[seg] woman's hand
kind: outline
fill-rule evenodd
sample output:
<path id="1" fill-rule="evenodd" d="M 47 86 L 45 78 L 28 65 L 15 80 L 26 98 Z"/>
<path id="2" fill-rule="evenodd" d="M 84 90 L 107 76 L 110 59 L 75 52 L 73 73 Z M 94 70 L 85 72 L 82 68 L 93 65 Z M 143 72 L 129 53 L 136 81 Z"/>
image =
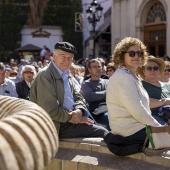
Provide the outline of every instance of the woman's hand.
<path id="1" fill-rule="evenodd" d="M 163 98 L 159 100 L 164 103 L 162 104 L 164 105 L 170 105 L 170 98 Z"/>
<path id="2" fill-rule="evenodd" d="M 170 105 L 170 98 L 166 98 L 158 99 L 150 98 L 150 107 L 151 109 L 161 107 L 165 105 Z"/>

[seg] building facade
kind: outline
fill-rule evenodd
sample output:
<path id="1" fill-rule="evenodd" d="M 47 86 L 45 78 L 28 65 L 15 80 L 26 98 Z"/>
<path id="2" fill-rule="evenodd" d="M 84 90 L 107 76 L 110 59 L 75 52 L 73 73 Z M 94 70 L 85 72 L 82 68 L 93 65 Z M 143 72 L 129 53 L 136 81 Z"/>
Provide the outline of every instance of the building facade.
<path id="1" fill-rule="evenodd" d="M 138 38 L 146 44 L 149 53 L 157 57 L 162 57 L 166 55 L 170 56 L 170 38 L 169 40 L 170 34 L 170 16 L 168 8 L 170 8 L 170 0 L 111 0 L 111 4 L 104 5 L 105 3 L 100 4 L 106 9 L 103 12 L 103 18 L 100 24 L 97 29 L 98 33 L 95 40 L 96 42 L 96 57 L 110 57 L 114 50 L 115 46 L 119 41 L 125 37 L 133 37 Z M 89 50 L 89 40 L 90 38 L 86 36 L 84 42 L 85 40 L 86 57 L 92 52 Z M 98 3 L 102 2 L 98 0 Z M 109 0 L 105 2 L 110 2 Z M 103 47 L 101 44 L 102 41 Z"/>
<path id="2" fill-rule="evenodd" d="M 21 42 L 21 47 L 28 44 L 32 44 L 37 46 L 41 48 L 43 48 L 45 44 L 52 52 L 54 49 L 54 44 L 63 40 L 62 36 L 63 36 L 62 28 L 61 27 L 53 26 L 42 26 L 37 28 L 37 27 L 24 26 L 21 32 L 22 37 Z"/>
<path id="3" fill-rule="evenodd" d="M 111 19 L 111 12 L 112 0 L 97 0 L 98 4 L 100 4 L 103 8 L 103 14 L 99 22 L 96 22 L 96 26 L 95 28 L 96 32 L 95 45 L 95 57 L 101 56 L 99 57 L 104 57 L 108 52 L 107 47 L 111 48 L 111 32 L 109 27 L 112 25 L 110 25 Z M 83 28 L 84 54 L 84 58 L 93 58 L 93 38 L 91 38 L 90 33 L 90 32 L 93 28 L 92 29 L 92 24 L 89 23 L 86 16 L 86 11 L 92 2 L 94 0 L 82 0 L 83 12 Z M 106 39 L 109 39 L 109 42 L 106 41 Z M 105 35 L 102 33 L 107 32 Z"/>
<path id="4" fill-rule="evenodd" d="M 112 50 L 113 52 L 115 46 L 122 38 L 127 37 L 129 36 L 138 38 L 144 42 L 147 47 L 149 53 L 157 57 L 162 57 L 166 55 L 170 55 L 170 49 L 168 48 L 170 45 L 170 41 L 168 37 L 170 37 L 170 17 L 168 8 L 170 7 L 170 1 L 168 0 L 113 0 L 112 7 L 111 23 L 112 39 Z"/>

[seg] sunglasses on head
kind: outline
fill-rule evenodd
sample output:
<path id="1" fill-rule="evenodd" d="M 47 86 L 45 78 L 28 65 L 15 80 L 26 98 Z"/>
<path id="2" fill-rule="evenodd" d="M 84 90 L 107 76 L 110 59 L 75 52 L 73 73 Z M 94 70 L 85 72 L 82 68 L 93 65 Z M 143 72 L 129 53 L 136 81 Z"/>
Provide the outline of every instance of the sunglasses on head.
<path id="1" fill-rule="evenodd" d="M 130 57 L 135 57 L 135 54 L 139 55 L 138 56 L 138 57 L 142 57 L 143 56 L 143 52 L 141 51 L 130 51 L 125 53 L 128 53 Z"/>
<path id="2" fill-rule="evenodd" d="M 158 71 L 159 67 L 157 66 L 152 66 L 154 67 L 148 66 L 144 67 L 146 68 L 146 70 L 150 71 L 155 70 L 153 71 Z"/>
<path id="3" fill-rule="evenodd" d="M 166 71 L 169 72 L 170 72 L 170 69 L 165 69 L 165 73 Z"/>
<path id="4" fill-rule="evenodd" d="M 32 71 L 27 71 L 23 72 L 26 74 L 30 74 L 34 75 L 34 72 Z"/>

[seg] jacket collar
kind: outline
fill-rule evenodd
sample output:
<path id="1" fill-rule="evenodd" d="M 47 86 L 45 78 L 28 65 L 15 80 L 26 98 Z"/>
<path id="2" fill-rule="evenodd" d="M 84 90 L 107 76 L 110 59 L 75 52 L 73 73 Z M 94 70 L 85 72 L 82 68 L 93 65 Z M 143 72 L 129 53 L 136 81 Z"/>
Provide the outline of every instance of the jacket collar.
<path id="1" fill-rule="evenodd" d="M 61 79 L 62 78 L 60 74 L 59 73 L 59 72 L 55 67 L 53 63 L 52 62 L 49 64 L 49 68 L 50 70 L 53 74 L 56 79 Z M 71 77 L 70 73 L 68 77 Z"/>

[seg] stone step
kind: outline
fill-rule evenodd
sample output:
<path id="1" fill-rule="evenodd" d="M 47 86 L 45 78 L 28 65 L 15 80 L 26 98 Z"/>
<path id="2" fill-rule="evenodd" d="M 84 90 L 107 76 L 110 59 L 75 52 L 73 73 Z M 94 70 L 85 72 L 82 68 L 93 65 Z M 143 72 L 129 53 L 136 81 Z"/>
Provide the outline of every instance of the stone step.
<path id="1" fill-rule="evenodd" d="M 125 157 L 120 157 L 116 156 L 110 152 L 106 146 L 105 141 L 104 143 L 103 138 L 77 138 L 75 139 L 68 139 L 60 140 L 59 147 L 59 149 L 57 153 L 55 158 L 54 158 L 49 166 L 44 169 L 45 170 L 124 170 L 131 169 L 144 170 L 142 169 L 149 170 L 153 169 L 156 170 L 169 170 L 170 168 L 170 154 L 163 155 L 152 157 L 148 157 L 142 153 L 140 153 L 132 155 Z"/>

